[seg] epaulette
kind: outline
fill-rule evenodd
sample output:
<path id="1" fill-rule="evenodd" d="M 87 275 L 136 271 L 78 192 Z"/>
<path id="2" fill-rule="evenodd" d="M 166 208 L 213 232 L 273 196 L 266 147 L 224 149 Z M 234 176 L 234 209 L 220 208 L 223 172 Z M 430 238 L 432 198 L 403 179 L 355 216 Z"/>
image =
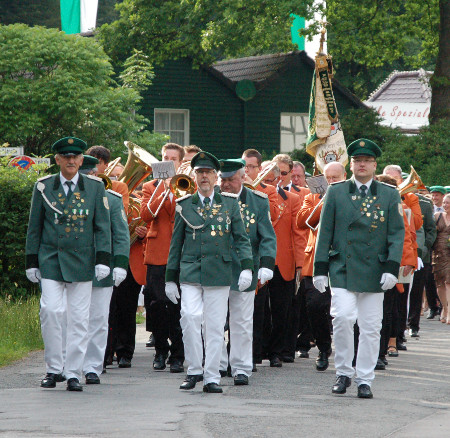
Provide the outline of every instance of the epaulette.
<path id="1" fill-rule="evenodd" d="M 92 175 L 84 175 L 87 177 L 98 182 L 104 183 L 102 182 L 104 181 L 100 178 L 96 176 Z"/>
<path id="2" fill-rule="evenodd" d="M 178 203 L 181 201 L 186 199 L 192 196 L 192 194 L 187 194 L 181 197 L 176 199 L 175 202 Z"/>
<path id="3" fill-rule="evenodd" d="M 221 192 L 220 194 L 226 197 L 229 197 L 237 199 L 238 197 L 238 195 L 233 193 L 227 192 Z"/>
<path id="4" fill-rule="evenodd" d="M 342 180 L 342 181 L 331 182 L 330 185 L 334 185 L 339 184 L 346 182 L 346 180 Z"/>
<path id="5" fill-rule="evenodd" d="M 380 181 L 377 181 L 384 185 L 394 189 L 397 189 L 397 187 L 393 185 Z"/>
<path id="6" fill-rule="evenodd" d="M 107 189 L 106 191 L 120 198 L 122 198 L 122 194 L 118 193 L 119 192 L 114 191 L 111 189 Z"/>
<path id="7" fill-rule="evenodd" d="M 257 190 L 253 190 L 252 192 L 256 195 L 262 198 L 264 198 L 268 199 L 268 195 L 267 194 Z"/>
<path id="8" fill-rule="evenodd" d="M 49 175 L 42 177 L 36 180 L 38 181 L 42 181 L 47 179 L 51 177 L 53 175 Z"/>
<path id="9" fill-rule="evenodd" d="M 425 197 L 419 197 L 419 202 L 423 202 L 427 203 L 432 204 L 432 200 L 429 199 Z"/>

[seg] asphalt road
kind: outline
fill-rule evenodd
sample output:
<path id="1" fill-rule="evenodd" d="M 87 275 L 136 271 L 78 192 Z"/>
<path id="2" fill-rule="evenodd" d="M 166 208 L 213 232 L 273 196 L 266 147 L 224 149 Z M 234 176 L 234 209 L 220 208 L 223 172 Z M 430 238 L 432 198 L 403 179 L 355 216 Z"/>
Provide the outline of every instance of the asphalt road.
<path id="1" fill-rule="evenodd" d="M 423 319 L 419 339 L 408 338 L 408 352 L 400 352 L 399 358 L 390 358 L 386 371 L 377 371 L 373 387 L 374 399 L 364 400 L 356 398 L 356 386 L 352 385 L 344 396 L 331 395 L 331 387 L 335 379 L 335 372 L 332 360 L 328 370 L 322 373 L 316 372 L 313 364 L 318 350 L 312 349 L 310 359 L 296 359 L 294 364 L 286 364 L 280 369 L 271 368 L 266 360 L 252 377 L 249 386 L 234 386 L 231 378 L 222 378 L 224 394 L 204 394 L 199 383 L 194 390 L 185 392 L 178 389 L 184 375 L 153 371 L 151 367 L 154 351 L 145 347 L 147 335 L 142 324 L 138 328 L 136 353 L 131 369 L 109 368 L 100 385 L 85 386 L 83 393 L 66 392 L 64 383 L 59 383 L 56 389 L 46 390 L 38 387 L 45 370 L 42 351 L 34 353 L 24 360 L 0 370 L 0 438 L 31 437 L 133 437 L 195 438 L 212 437 L 315 437 L 392 437 L 401 438 L 424 437 L 428 438 L 449 436 L 450 430 L 450 325 Z"/>

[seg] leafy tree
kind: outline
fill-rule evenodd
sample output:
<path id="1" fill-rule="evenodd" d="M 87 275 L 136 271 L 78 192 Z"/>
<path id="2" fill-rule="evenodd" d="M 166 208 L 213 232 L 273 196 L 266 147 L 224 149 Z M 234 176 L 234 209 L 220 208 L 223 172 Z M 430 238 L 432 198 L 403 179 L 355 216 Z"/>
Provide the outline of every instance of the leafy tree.
<path id="1" fill-rule="evenodd" d="M 113 79 L 113 70 L 108 58 L 99 44 L 94 39 L 65 34 L 56 30 L 39 27 L 30 28 L 23 24 L 0 26 L 0 144 L 7 142 L 13 146 L 24 145 L 26 153 L 40 155 L 47 153 L 51 144 L 58 138 L 68 135 L 73 135 L 85 139 L 88 144 L 104 144 L 112 149 L 123 149 L 123 140 L 137 139 L 141 136 L 140 132 L 145 128 L 146 119 L 140 115 L 133 116 L 132 110 L 137 109 L 141 98 L 136 90 L 128 87 L 120 87 Z"/>
<path id="2" fill-rule="evenodd" d="M 230 0 L 215 1 L 211 0 L 155 0 L 151 2 L 144 0 L 125 0 L 117 6 L 120 13 L 120 20 L 101 28 L 100 37 L 105 49 L 115 62 L 122 61 L 130 55 L 133 48 L 144 51 L 154 63 L 162 63 L 166 60 L 184 57 L 191 57 L 198 63 L 209 63 L 222 58 L 293 50 L 294 46 L 290 40 L 291 12 L 308 18 L 311 14 L 313 0 L 305 0 L 301 2 L 293 0 L 262 0 L 258 1 Z"/>

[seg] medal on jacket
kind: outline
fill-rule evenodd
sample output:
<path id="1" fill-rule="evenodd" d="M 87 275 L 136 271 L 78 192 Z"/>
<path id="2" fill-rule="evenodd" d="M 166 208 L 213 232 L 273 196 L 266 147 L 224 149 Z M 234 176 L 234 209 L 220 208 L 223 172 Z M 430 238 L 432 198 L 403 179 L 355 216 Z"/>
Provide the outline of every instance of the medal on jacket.
<path id="1" fill-rule="evenodd" d="M 223 226 L 219 225 L 217 227 L 219 231 L 219 235 L 222 237 L 224 233 L 223 234 L 222 227 Z"/>
<path id="2" fill-rule="evenodd" d="M 211 235 L 211 236 L 215 236 L 216 235 L 215 226 L 213 225 L 211 225 L 211 230 L 212 228 Z"/>

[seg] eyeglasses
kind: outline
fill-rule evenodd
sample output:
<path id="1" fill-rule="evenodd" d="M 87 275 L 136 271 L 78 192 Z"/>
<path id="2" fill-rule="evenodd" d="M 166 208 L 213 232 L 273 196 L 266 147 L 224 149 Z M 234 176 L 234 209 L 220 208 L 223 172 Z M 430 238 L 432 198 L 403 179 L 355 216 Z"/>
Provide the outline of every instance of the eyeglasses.
<path id="1" fill-rule="evenodd" d="M 290 172 L 291 174 L 292 170 L 288 171 L 289 172 L 285 171 L 282 171 L 280 172 L 282 176 L 287 176 Z"/>
<path id="2" fill-rule="evenodd" d="M 277 180 L 278 177 L 276 177 L 272 179 L 265 179 L 263 180 L 264 184 L 270 184 Z"/>
<path id="3" fill-rule="evenodd" d="M 245 169 L 251 169 L 249 170 L 253 169 L 258 168 L 260 167 L 257 165 L 245 165 Z"/>
<path id="4" fill-rule="evenodd" d="M 373 163 L 376 161 L 373 159 L 356 159 L 352 158 L 352 161 L 355 163 Z"/>
<path id="5" fill-rule="evenodd" d="M 197 175 L 202 174 L 210 175 L 216 172 L 212 169 L 195 169 L 194 171 Z"/>

